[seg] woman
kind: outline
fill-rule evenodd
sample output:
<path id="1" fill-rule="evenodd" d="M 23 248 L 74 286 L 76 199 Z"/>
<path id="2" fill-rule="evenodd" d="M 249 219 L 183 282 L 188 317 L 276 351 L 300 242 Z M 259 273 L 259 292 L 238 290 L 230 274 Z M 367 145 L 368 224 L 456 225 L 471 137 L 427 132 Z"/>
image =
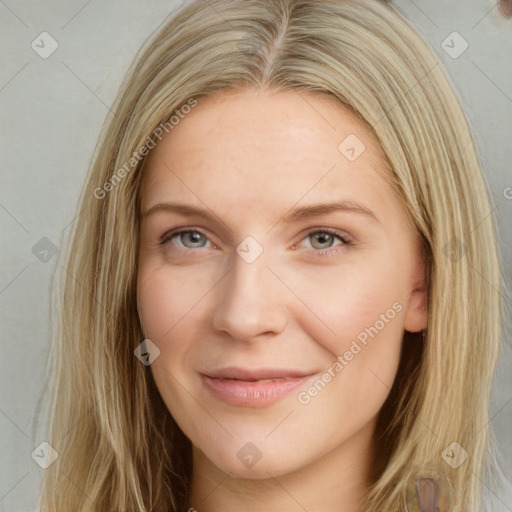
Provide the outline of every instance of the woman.
<path id="1" fill-rule="evenodd" d="M 129 74 L 102 135 L 82 198 L 59 298 L 62 316 L 52 357 L 51 444 L 60 455 L 45 476 L 40 510 L 218 510 L 461 511 L 480 509 L 482 481 L 489 447 L 489 394 L 501 336 L 500 267 L 490 203 L 472 134 L 460 105 L 439 64 L 417 33 L 387 3 L 376 0 L 291 0 L 219 1 L 214 3 L 194 2 L 168 22 L 145 47 Z"/>

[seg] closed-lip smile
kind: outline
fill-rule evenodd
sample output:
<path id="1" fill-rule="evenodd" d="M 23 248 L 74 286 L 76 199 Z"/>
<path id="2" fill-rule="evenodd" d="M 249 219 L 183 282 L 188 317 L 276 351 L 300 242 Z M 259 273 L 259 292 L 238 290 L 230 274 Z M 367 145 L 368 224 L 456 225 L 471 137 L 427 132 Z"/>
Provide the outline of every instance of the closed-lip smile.
<path id="1" fill-rule="evenodd" d="M 241 407 L 262 408 L 272 405 L 299 386 L 310 377 L 316 373 L 285 368 L 251 368 L 227 367 L 222 369 L 208 371 L 201 373 L 202 380 L 207 390 L 218 399 L 229 405 Z"/>

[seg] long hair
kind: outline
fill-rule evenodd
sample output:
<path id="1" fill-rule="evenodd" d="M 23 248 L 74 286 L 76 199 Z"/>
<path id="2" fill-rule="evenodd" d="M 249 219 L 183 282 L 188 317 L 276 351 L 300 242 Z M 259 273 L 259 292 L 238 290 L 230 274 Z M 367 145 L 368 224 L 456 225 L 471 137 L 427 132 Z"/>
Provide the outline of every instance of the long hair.
<path id="1" fill-rule="evenodd" d="M 404 335 L 401 366 L 376 430 L 378 451 L 375 472 L 363 512 L 405 511 L 411 482 L 418 476 L 437 477 L 449 499 L 451 512 L 475 510 L 480 506 L 481 482 L 489 446 L 489 397 L 501 339 L 502 317 L 500 260 L 489 193 L 470 126 L 446 73 L 423 39 L 389 3 L 377 0 L 196 0 L 178 12 L 144 45 L 128 74 L 103 129 L 80 200 L 52 292 L 53 341 L 48 364 L 47 440 L 58 453 L 58 458 L 45 472 L 40 501 L 40 512 L 70 511 L 185 510 L 191 471 L 191 447 L 163 403 L 148 368 L 133 353 L 145 337 L 138 318 L 136 280 L 138 265 L 140 189 L 146 154 L 159 140 L 162 129 L 170 133 L 177 119 L 214 92 L 252 87 L 329 93 L 351 108 L 375 135 L 386 155 L 390 182 L 404 206 L 422 244 L 428 279 L 428 327 L 425 333 Z M 449 464 L 454 449 L 469 456 L 461 465 Z"/>

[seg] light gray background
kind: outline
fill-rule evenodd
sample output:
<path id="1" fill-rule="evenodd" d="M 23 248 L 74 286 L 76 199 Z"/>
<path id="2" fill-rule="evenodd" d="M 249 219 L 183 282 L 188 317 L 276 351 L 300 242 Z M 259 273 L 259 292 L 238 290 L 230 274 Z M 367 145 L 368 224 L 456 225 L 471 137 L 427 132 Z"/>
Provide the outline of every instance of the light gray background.
<path id="1" fill-rule="evenodd" d="M 43 471 L 31 457 L 31 452 L 45 439 L 32 439 L 30 429 L 33 410 L 42 382 L 42 371 L 49 344 L 48 317 L 48 291 L 56 256 L 44 264 L 31 250 L 45 236 L 58 247 L 73 220 L 76 203 L 101 126 L 129 64 L 142 43 L 181 1 L 148 0 L 110 1 L 89 0 L 57 1 L 0 0 L 0 30 L 1 52 L 0 80 L 1 138 L 0 142 L 2 183 L 0 195 L 0 222 L 2 237 L 0 276 L 0 305 L 2 328 L 2 351 L 0 381 L 0 512 L 35 510 L 39 479 Z M 511 282 L 512 200 L 505 197 L 512 184 L 512 21 L 501 16 L 495 0 L 426 0 L 395 0 L 394 4 L 430 42 L 458 90 L 474 128 L 490 184 L 501 233 L 507 283 Z M 503 457 L 503 466 L 508 479 L 512 479 L 512 391 L 511 387 L 512 361 L 510 326 L 508 321 L 505 333 L 505 344 L 493 394 L 492 421 Z M 50 33 L 60 46 L 49 58 L 43 59 L 32 49 L 31 43 L 43 31 Z M 470 46 L 458 59 L 451 58 L 441 45 L 453 32 L 458 32 Z M 503 510 L 512 510 L 512 501 L 503 504 Z"/>

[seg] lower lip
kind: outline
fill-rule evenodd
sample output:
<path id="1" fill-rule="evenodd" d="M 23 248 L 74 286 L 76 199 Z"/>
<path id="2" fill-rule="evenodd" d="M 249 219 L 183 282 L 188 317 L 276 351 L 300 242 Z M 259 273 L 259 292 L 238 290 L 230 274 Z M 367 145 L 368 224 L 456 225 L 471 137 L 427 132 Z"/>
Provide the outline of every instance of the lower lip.
<path id="1" fill-rule="evenodd" d="M 218 398 L 230 405 L 240 407 L 263 408 L 272 405 L 304 383 L 310 376 L 295 378 L 287 378 L 252 382 L 230 379 L 216 379 L 202 374 L 203 381 L 208 389 Z"/>

